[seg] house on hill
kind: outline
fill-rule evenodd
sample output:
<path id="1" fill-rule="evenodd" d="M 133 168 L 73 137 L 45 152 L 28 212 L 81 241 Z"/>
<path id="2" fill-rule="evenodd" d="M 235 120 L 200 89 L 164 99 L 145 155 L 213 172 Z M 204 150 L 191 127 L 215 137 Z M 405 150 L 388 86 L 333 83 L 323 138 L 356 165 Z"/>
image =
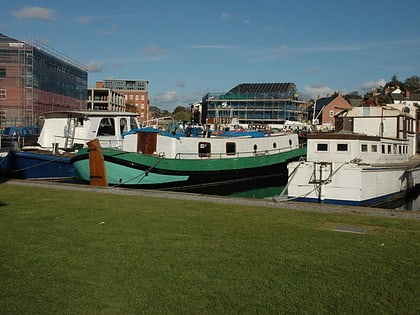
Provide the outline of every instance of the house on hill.
<path id="1" fill-rule="evenodd" d="M 309 116 L 313 118 L 312 120 L 315 124 L 318 119 L 318 124 L 328 127 L 330 129 L 334 128 L 335 124 L 335 115 L 345 110 L 350 110 L 353 106 L 339 93 L 334 93 L 332 96 L 321 98 L 315 101 L 314 105 L 308 108 Z"/>
<path id="2" fill-rule="evenodd" d="M 412 91 L 414 92 L 409 91 L 403 92 L 399 90 L 396 90 L 391 93 L 392 100 L 393 98 L 393 103 L 391 106 L 400 110 L 406 113 L 413 115 L 413 116 L 420 115 L 419 110 L 420 112 L 420 90 Z"/>

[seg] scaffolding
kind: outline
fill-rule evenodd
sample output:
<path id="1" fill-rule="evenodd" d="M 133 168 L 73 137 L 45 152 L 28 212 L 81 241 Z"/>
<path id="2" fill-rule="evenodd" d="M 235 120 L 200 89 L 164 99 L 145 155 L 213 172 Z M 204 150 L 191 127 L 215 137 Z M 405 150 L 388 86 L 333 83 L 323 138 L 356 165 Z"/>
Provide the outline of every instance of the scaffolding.
<path id="1" fill-rule="evenodd" d="M 49 111 L 81 109 L 86 109 L 87 89 L 87 68 L 82 64 L 58 52 L 38 41 L 34 40 L 30 43 L 9 37 L 0 33 L 0 126 L 25 125 L 36 125 L 40 123 L 39 116 L 43 113 Z"/>
<path id="2" fill-rule="evenodd" d="M 34 106 L 33 79 L 33 46 L 24 44 L 18 47 L 19 69 L 21 86 L 20 87 L 22 104 L 21 108 L 23 121 L 23 125 L 34 125 Z"/>
<path id="3" fill-rule="evenodd" d="M 4 97 L 9 101 L 7 105 L 3 105 L 0 111 L 2 118 L 1 125 L 32 125 L 34 113 L 33 72 L 33 47 L 21 41 L 13 41 L 9 38 L 4 39 L 0 44 L 0 64 L 4 71 L 3 83 L 0 87 L 8 91 L 9 95 Z"/>

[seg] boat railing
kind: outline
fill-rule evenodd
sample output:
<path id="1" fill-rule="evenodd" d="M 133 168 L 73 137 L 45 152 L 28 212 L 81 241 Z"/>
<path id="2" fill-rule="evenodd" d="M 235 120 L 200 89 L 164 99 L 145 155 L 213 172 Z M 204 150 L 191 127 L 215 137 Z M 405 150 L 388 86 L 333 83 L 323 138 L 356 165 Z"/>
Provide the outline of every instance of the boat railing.
<path id="1" fill-rule="evenodd" d="M 185 153 L 180 152 L 175 155 L 175 159 L 186 159 L 190 158 L 205 159 L 217 159 L 228 158 L 251 157 L 255 157 L 260 156 L 271 155 L 289 151 L 291 150 L 291 146 L 277 148 L 273 149 L 259 150 L 248 151 L 236 152 L 230 154 L 226 152 L 203 153 L 191 152 L 183 152 Z"/>
<path id="2" fill-rule="evenodd" d="M 105 139 L 101 137 L 96 137 L 100 140 L 101 147 L 106 148 L 117 148 L 122 149 L 123 145 L 123 140 L 121 139 Z M 69 150 L 77 148 L 81 146 L 87 146 L 87 142 L 92 140 L 93 139 L 79 138 L 75 137 L 74 139 L 73 137 L 73 143 L 71 147 L 64 147 L 64 149 Z M 67 137 L 55 135 L 54 138 L 54 143 L 63 143 L 63 139 L 64 141 L 64 145 L 66 145 L 66 141 Z"/>

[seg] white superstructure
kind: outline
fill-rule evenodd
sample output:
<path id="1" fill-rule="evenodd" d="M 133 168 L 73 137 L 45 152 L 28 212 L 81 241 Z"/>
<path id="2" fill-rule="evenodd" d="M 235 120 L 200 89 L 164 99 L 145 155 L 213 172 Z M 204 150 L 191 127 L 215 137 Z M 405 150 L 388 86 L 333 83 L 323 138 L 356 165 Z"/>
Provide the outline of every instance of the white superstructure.
<path id="1" fill-rule="evenodd" d="M 357 108 L 348 112 L 343 118 L 342 125 L 353 131 L 345 131 L 330 133 L 316 133 L 308 136 L 306 161 L 295 162 L 289 163 L 288 198 L 301 201 L 359 205 L 376 205 L 394 198 L 400 198 L 420 183 L 420 157 L 416 154 L 417 140 L 414 118 L 391 108 Z"/>

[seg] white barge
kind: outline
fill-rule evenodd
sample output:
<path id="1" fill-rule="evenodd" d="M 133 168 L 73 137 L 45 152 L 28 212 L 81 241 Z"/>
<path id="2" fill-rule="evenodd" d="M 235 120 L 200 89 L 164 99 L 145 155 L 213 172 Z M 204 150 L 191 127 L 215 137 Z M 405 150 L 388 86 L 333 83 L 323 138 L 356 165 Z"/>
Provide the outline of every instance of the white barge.
<path id="1" fill-rule="evenodd" d="M 420 157 L 416 152 L 418 148 L 418 136 L 415 130 L 416 122 L 414 117 L 394 109 L 387 108 L 386 114 L 382 107 L 373 107 L 369 108 L 354 108 L 341 117 L 340 123 L 350 130 L 337 132 L 315 133 L 308 136 L 307 147 L 307 156 L 305 161 L 292 162 L 288 164 L 288 199 L 300 201 L 363 206 L 377 206 L 390 201 L 402 198 L 420 185 Z"/>

